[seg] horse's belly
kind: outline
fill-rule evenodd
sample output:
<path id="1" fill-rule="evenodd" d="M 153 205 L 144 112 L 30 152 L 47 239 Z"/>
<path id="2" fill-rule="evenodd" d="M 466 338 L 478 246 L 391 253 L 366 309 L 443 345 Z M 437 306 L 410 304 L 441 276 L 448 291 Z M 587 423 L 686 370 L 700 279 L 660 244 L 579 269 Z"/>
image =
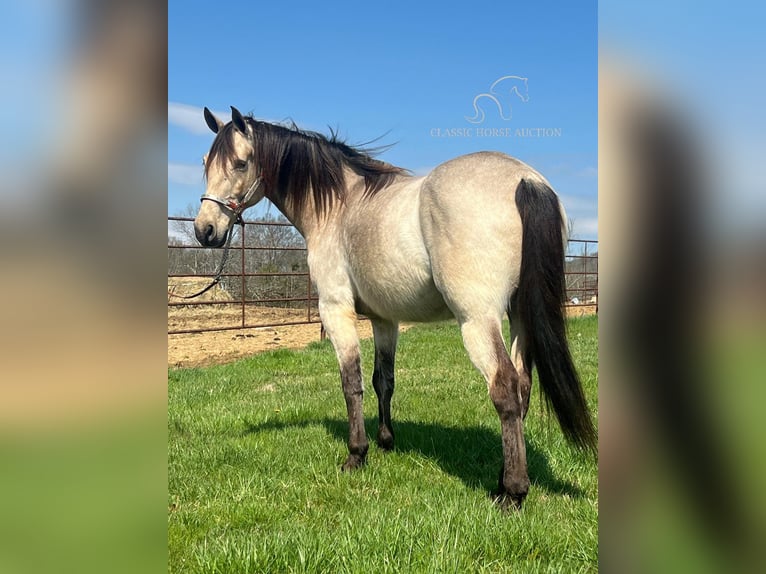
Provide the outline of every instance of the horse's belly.
<path id="1" fill-rule="evenodd" d="M 375 281 L 363 280 L 357 282 L 356 306 L 359 313 L 374 317 L 378 317 L 398 321 L 425 322 L 446 319 L 453 317 L 440 292 L 436 288 L 430 275 L 422 276 L 410 269 L 409 271 Z"/>
<path id="2" fill-rule="evenodd" d="M 378 243 L 379 248 L 359 251 L 367 255 L 359 258 L 352 257 L 351 266 L 357 311 L 363 314 L 394 320 L 420 322 L 432 321 L 450 318 L 452 314 L 446 304 L 442 295 L 435 286 L 427 253 L 421 243 L 391 240 L 390 244 L 383 248 L 383 243 Z"/>
<path id="3" fill-rule="evenodd" d="M 399 189 L 393 189 L 360 206 L 358 212 L 347 219 L 345 246 L 353 284 L 358 312 L 391 320 L 408 321 L 432 321 L 453 317 L 442 296 L 434 284 L 430 258 L 424 242 L 420 225 L 418 192 L 420 181 L 418 177 Z"/>

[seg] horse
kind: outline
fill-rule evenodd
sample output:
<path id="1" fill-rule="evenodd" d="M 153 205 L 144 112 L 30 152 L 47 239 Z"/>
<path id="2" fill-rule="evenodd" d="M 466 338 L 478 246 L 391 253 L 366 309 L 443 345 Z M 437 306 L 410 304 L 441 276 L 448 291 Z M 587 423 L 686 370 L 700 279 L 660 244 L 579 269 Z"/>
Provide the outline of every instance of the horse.
<path id="1" fill-rule="evenodd" d="M 225 123 L 204 108 L 204 120 L 216 136 L 203 161 L 207 188 L 193 226 L 200 245 L 220 248 L 243 211 L 267 197 L 305 238 L 311 276 L 317 291 L 320 317 L 337 357 L 348 419 L 348 456 L 340 469 L 348 472 L 365 465 L 368 446 L 362 409 L 363 389 L 359 339 L 356 329 L 357 314 L 364 314 L 372 323 L 375 351 L 372 384 L 378 399 L 377 445 L 386 452 L 394 447 L 391 408 L 399 321 L 422 322 L 456 318 L 469 359 L 483 376 L 501 424 L 503 462 L 494 499 L 503 509 L 520 509 L 529 489 L 523 422 L 529 406 L 532 367 L 536 367 L 546 404 L 552 409 L 567 440 L 579 448 L 596 452 L 597 435 L 568 346 L 564 319 L 566 216 L 557 195 L 541 175 L 519 160 L 498 152 L 471 153 L 445 162 L 423 177 L 375 158 L 376 150 L 347 144 L 331 132 L 330 136 L 244 116 L 232 106 L 231 122 Z M 502 321 L 506 314 L 511 322 L 510 353 L 502 333 Z"/>

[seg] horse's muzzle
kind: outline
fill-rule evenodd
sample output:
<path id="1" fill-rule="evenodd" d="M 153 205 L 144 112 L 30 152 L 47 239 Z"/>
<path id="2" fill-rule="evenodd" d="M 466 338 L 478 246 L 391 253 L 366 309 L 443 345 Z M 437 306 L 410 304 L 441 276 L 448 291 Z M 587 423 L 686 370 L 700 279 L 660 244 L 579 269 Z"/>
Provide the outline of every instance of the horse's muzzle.
<path id="1" fill-rule="evenodd" d="M 203 226 L 199 226 L 195 225 L 195 235 L 201 246 L 217 248 L 222 246 L 226 242 L 228 231 L 224 232 L 221 236 L 218 236 L 215 226 L 208 224 Z"/>

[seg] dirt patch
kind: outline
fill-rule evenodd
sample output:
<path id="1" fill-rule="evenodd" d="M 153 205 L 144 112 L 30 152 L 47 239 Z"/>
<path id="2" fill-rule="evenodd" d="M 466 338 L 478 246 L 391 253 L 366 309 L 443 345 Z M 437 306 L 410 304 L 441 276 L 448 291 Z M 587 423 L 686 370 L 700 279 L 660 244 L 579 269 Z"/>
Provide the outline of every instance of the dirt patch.
<path id="1" fill-rule="evenodd" d="M 577 305 L 575 306 L 566 306 L 566 315 L 568 318 L 575 317 L 580 317 L 597 314 L 597 305 Z"/>
<path id="2" fill-rule="evenodd" d="M 189 305 L 168 307 L 168 331 L 174 331 L 215 327 L 231 329 L 222 331 L 168 335 L 168 366 L 173 367 L 194 367 L 225 363 L 264 351 L 282 348 L 301 348 L 320 339 L 321 326 L 318 322 L 309 324 L 266 326 L 241 329 L 232 329 L 243 325 L 265 325 L 320 320 L 316 310 L 271 307 L 246 305 L 243 313 L 242 305 L 236 302 L 228 303 L 215 298 L 222 304 L 212 305 Z M 370 322 L 359 322 L 360 336 L 371 336 Z"/>
<path id="3" fill-rule="evenodd" d="M 240 303 L 234 302 L 225 304 L 209 305 L 197 305 L 168 307 L 168 331 L 175 331 L 215 327 L 220 328 L 229 328 L 253 325 L 269 325 L 274 324 L 313 321 L 319 322 L 319 315 L 317 310 L 312 308 L 310 312 L 305 308 L 287 308 L 265 307 L 246 305 L 244 312 Z M 319 324 L 313 326 L 318 330 Z"/>
<path id="4" fill-rule="evenodd" d="M 168 366 L 177 368 L 206 366 L 226 363 L 262 352 L 283 348 L 293 349 L 302 348 L 315 341 L 320 341 L 320 323 L 252 328 L 212 332 L 168 335 Z M 168 307 L 168 330 L 177 330 L 209 327 L 213 325 L 224 327 L 241 325 L 242 307 L 225 305 L 205 306 L 194 305 L 187 307 Z M 303 321 L 307 318 L 307 309 L 284 309 L 264 307 L 252 307 L 245 310 L 246 324 Z M 594 314 L 597 310 L 595 305 L 567 307 L 567 317 L 577 317 Z M 372 328 L 369 321 L 361 320 L 356 323 L 360 338 L 372 338 Z M 312 320 L 318 320 L 318 314 L 312 310 Z M 411 325 L 402 325 L 400 329 L 404 330 Z"/>
<path id="5" fill-rule="evenodd" d="M 168 367 L 192 367 L 226 363 L 265 351 L 283 348 L 302 348 L 314 341 L 320 340 L 320 324 L 308 324 L 304 325 L 253 328 L 241 330 L 172 335 L 168 335 Z M 368 338 L 372 336 L 371 324 L 367 321 L 359 321 L 357 327 L 361 338 Z"/>

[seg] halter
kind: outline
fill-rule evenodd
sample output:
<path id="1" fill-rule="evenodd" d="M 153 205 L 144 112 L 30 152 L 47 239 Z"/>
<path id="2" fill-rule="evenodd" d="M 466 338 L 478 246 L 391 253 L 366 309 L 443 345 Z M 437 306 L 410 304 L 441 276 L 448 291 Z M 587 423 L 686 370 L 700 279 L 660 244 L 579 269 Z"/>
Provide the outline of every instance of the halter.
<path id="1" fill-rule="evenodd" d="M 226 209 L 232 212 L 235 217 L 234 224 L 239 223 L 243 223 L 241 216 L 242 212 L 248 207 L 248 203 L 252 198 L 257 188 L 262 181 L 262 176 L 258 175 L 249 188 L 240 202 L 235 198 L 222 199 L 208 194 L 203 194 L 200 199 L 201 202 L 205 200 L 213 201 Z M 228 255 L 231 241 L 234 232 L 230 229 L 228 232 L 228 236 L 220 263 L 210 283 L 202 289 L 190 295 L 177 295 L 169 291 L 168 295 L 183 299 L 189 299 L 197 297 L 206 292 L 220 282 Z"/>
<path id="2" fill-rule="evenodd" d="M 258 175 L 248 189 L 241 201 L 233 197 L 223 199 L 206 193 L 201 196 L 200 201 L 208 200 L 218 204 L 233 213 L 235 217 L 235 223 L 241 220 L 241 214 L 246 209 L 256 190 L 262 181 L 262 176 Z"/>

